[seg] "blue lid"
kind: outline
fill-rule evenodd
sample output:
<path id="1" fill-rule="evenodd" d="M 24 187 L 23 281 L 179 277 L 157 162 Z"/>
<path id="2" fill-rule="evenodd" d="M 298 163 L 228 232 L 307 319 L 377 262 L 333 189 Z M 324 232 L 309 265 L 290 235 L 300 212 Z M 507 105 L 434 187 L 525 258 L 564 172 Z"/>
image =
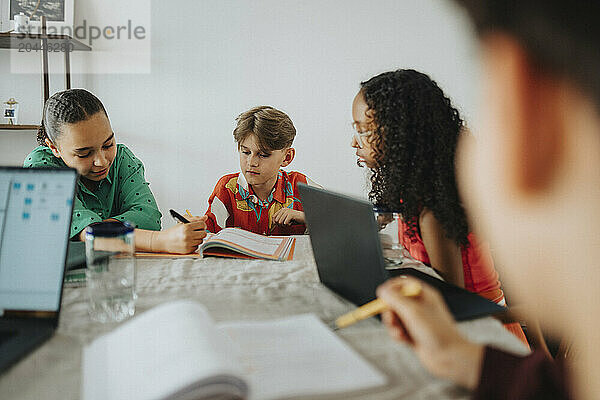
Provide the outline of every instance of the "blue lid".
<path id="1" fill-rule="evenodd" d="M 97 237 L 114 237 L 124 235 L 130 233 L 134 231 L 134 226 L 130 223 L 126 221 L 125 222 L 115 221 L 110 221 L 106 222 L 99 222 L 91 224 L 86 228 L 86 234 L 90 234 Z"/>

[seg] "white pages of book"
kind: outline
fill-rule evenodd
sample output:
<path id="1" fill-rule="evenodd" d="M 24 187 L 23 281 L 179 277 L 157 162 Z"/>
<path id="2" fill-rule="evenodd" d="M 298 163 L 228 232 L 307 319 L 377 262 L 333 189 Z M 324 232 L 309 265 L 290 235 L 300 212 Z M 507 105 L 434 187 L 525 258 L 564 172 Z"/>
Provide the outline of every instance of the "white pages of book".
<path id="1" fill-rule="evenodd" d="M 111 332 L 98 338 L 85 348 L 83 354 L 82 398 L 86 400 L 151 399 L 195 399 L 208 398 L 217 393 L 228 393 L 233 397 L 245 397 L 246 385 L 239 378 L 242 372 L 236 359 L 236 355 L 217 329 L 203 306 L 192 301 L 175 301 L 158 306 L 126 322 Z"/>
<path id="2" fill-rule="evenodd" d="M 387 378 L 369 364 L 349 346 L 334 333 L 315 314 L 304 314 L 286 318 L 266 321 L 221 323 L 218 328 L 227 333 L 239 351 L 241 364 L 244 369 L 244 377 L 249 386 L 250 394 L 249 398 L 255 400 L 266 400 L 299 396 L 320 395 L 353 391 L 384 385 Z"/>
<path id="3" fill-rule="evenodd" d="M 108 334 L 97 339 L 84 350 L 82 392 L 84 400 L 112 399 L 202 399 L 221 394 L 226 398 L 249 398 L 255 400 L 269 400 L 278 398 L 354 391 L 386 384 L 386 378 L 370 365 L 312 314 L 294 316 L 282 319 L 254 322 L 229 322 L 215 325 L 202 305 L 188 301 L 177 301 L 159 306 L 127 322 Z"/>
<path id="4" fill-rule="evenodd" d="M 283 238 L 271 237 L 260 235 L 240 229 L 232 228 L 227 228 L 211 236 L 210 240 L 220 240 L 233 243 L 249 249 L 256 252 L 268 254 L 274 254 L 284 240 Z"/>
<path id="5" fill-rule="evenodd" d="M 251 255 L 260 258 L 267 258 L 271 259 L 275 256 L 279 259 L 285 259 L 289 254 L 291 245 L 294 241 L 293 237 L 271 236 L 266 236 L 258 234 L 238 228 L 225 228 L 215 234 L 212 234 L 204 240 L 204 242 L 199 249 L 201 252 L 212 247 L 221 247 L 230 249 L 240 251 L 244 254 Z"/>

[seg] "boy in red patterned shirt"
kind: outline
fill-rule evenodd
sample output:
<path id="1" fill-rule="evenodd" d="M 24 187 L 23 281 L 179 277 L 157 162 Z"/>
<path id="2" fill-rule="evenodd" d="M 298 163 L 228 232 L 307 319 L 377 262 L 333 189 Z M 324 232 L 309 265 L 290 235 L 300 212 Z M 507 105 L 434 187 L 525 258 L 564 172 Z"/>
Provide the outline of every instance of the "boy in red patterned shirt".
<path id="1" fill-rule="evenodd" d="M 219 179 L 208 201 L 209 205 L 207 212 L 207 230 L 215 233 L 226 227 L 237 227 L 263 235 L 281 235 L 302 234 L 306 231 L 303 208 L 299 198 L 297 186 L 298 182 L 313 184 L 304 174 L 297 172 L 285 172 L 281 168 L 288 166 L 295 157 L 295 149 L 291 147 L 296 133 L 293 123 L 285 113 L 269 106 L 258 106 L 239 115 L 233 134 L 238 146 L 241 172 L 226 175 Z"/>

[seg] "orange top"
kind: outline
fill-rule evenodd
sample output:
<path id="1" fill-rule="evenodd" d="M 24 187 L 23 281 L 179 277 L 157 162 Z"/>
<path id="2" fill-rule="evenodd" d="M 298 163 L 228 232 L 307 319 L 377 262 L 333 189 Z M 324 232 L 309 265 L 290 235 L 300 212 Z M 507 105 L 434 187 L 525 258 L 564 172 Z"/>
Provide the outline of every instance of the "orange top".
<path id="1" fill-rule="evenodd" d="M 489 247 L 487 243 L 479 241 L 472 232 L 467 237 L 470 246 L 461 246 L 464 276 L 465 289 L 477 293 L 488 292 L 497 290 L 501 288 L 497 271 L 495 270 Z M 412 239 L 407 232 L 409 226 L 399 219 L 399 238 L 400 242 L 409 252 L 413 258 L 426 264 L 432 266 L 424 244 L 418 231 Z"/>
<path id="2" fill-rule="evenodd" d="M 469 243 L 469 247 L 461 246 L 465 289 L 478 294 L 500 305 L 505 306 L 506 304 L 497 271 L 495 270 L 489 247 L 486 242 L 480 242 L 472 232 L 466 237 Z M 399 238 L 400 242 L 409 252 L 413 258 L 430 266 L 430 260 L 419 232 L 412 239 L 407 232 L 409 226 L 399 219 Z M 519 323 L 516 322 L 503 325 L 529 348 L 529 345 L 526 337 Z"/>

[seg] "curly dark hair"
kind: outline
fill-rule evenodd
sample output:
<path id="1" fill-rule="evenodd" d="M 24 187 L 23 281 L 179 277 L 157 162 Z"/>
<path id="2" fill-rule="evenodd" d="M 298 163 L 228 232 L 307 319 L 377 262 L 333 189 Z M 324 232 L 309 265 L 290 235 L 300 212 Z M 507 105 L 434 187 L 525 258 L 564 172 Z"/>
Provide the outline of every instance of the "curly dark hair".
<path id="1" fill-rule="evenodd" d="M 463 122 L 457 110 L 436 83 L 423 73 L 408 69 L 382 73 L 361 84 L 361 91 L 369 109 L 373 110 L 374 125 L 373 136 L 370 140 L 375 152 L 374 159 L 377 167 L 372 169 L 370 199 L 378 207 L 398 210 L 409 227 L 407 234 L 414 238 L 418 231 L 419 215 L 424 208 L 431 210 L 444 229 L 448 237 L 460 245 L 468 245 L 467 237 L 469 229 L 464 209 L 458 193 L 455 172 L 455 155 L 458 137 L 463 128 Z"/>

